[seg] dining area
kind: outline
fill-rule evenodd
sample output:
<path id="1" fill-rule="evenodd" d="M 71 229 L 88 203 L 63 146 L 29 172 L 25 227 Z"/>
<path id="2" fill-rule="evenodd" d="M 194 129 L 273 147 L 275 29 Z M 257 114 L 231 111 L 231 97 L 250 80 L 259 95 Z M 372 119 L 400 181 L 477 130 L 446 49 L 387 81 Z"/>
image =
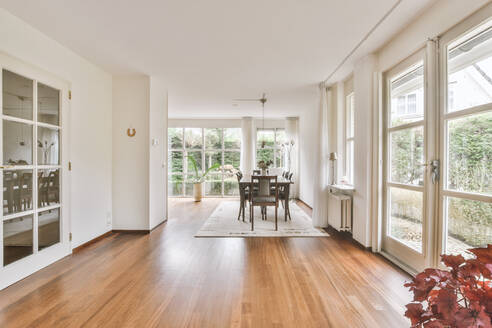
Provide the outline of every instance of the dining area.
<path id="1" fill-rule="evenodd" d="M 279 175 L 274 174 L 265 169 L 261 169 L 251 171 L 251 174 L 244 174 L 240 171 L 236 172 L 239 188 L 239 211 L 237 219 L 239 221 L 246 222 L 246 217 L 249 217 L 249 221 L 251 225 L 251 231 L 254 231 L 255 223 L 255 214 L 254 207 L 260 208 L 261 220 L 268 221 L 268 207 L 272 207 L 274 211 L 274 230 L 278 231 L 278 212 L 279 206 L 282 206 L 284 214 L 284 221 L 292 220 L 289 209 L 290 191 L 290 187 L 293 183 L 293 172 L 284 171 Z M 249 206 L 249 212 L 246 216 L 246 210 Z"/>

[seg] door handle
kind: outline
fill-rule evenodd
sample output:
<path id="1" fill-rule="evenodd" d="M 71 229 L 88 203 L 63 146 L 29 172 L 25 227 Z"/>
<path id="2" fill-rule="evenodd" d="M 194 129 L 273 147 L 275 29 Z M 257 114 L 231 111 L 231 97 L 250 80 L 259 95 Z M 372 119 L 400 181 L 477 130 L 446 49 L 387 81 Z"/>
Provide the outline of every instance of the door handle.
<path id="1" fill-rule="evenodd" d="M 440 162 L 437 158 L 436 160 L 433 160 L 427 163 L 418 164 L 419 166 L 430 167 L 431 179 L 432 183 L 435 184 L 439 181 L 440 175 Z"/>
<path id="2" fill-rule="evenodd" d="M 431 180 L 433 184 L 439 183 L 438 182 L 440 178 L 440 161 L 436 159 L 437 160 L 433 160 L 430 162 L 431 172 Z"/>

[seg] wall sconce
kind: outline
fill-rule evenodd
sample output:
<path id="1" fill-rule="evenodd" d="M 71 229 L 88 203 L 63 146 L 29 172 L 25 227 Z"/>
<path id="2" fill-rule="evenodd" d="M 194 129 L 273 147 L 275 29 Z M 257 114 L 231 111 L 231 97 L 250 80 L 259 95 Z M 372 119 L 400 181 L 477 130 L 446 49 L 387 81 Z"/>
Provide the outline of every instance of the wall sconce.
<path id="1" fill-rule="evenodd" d="M 136 132 L 135 128 L 128 128 L 127 131 L 127 135 L 130 137 L 134 137 L 136 133 Z"/>

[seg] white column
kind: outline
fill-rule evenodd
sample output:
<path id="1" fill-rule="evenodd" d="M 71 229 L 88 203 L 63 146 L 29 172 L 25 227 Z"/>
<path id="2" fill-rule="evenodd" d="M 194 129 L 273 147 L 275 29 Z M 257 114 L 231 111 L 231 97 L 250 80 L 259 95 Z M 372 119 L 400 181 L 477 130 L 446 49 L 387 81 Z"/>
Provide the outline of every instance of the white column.
<path id="1" fill-rule="evenodd" d="M 254 146 L 255 140 L 254 129 L 254 125 L 252 117 L 243 117 L 241 124 L 242 137 L 241 146 L 241 163 L 240 167 L 243 174 L 251 174 L 254 167 Z"/>
<path id="2" fill-rule="evenodd" d="M 290 195 L 293 199 L 298 197 L 299 181 L 299 172 L 298 168 L 299 166 L 299 154 L 298 149 L 299 145 L 298 132 L 298 117 L 287 117 L 285 123 L 286 141 L 292 145 L 290 149 L 290 156 L 288 152 L 289 147 L 286 148 L 286 170 L 293 173 L 293 179 L 294 183 L 291 187 L 290 191 Z"/>
<path id="3" fill-rule="evenodd" d="M 329 162 L 328 158 L 330 141 L 329 140 L 329 113 L 330 111 L 328 106 L 332 106 L 331 99 L 331 90 L 327 90 L 325 85 L 323 82 L 320 86 L 320 100 L 319 109 L 317 115 L 318 124 L 316 144 L 317 142 L 316 152 L 314 155 L 315 168 L 314 177 L 315 175 L 313 190 L 314 197 L 313 210 L 313 225 L 316 227 L 328 227 L 328 196 L 329 172 L 328 168 Z"/>

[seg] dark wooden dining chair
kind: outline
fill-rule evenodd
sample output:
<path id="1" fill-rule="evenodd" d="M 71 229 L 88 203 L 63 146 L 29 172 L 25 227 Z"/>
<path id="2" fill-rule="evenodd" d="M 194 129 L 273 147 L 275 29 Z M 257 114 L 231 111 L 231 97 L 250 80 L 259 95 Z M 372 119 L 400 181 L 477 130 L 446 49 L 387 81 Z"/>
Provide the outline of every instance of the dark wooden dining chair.
<path id="1" fill-rule="evenodd" d="M 266 208 L 269 206 L 275 206 L 275 230 L 278 231 L 278 203 L 279 205 L 278 191 L 277 176 L 252 176 L 250 184 L 250 190 L 253 190 L 253 187 L 256 183 L 258 187 L 258 191 L 250 194 L 250 207 L 251 229 L 253 232 L 254 228 L 254 206 L 261 206 L 262 219 L 266 220 L 267 213 Z M 275 192 L 273 196 L 271 193 L 271 188 L 272 184 L 275 188 Z"/>
<path id="2" fill-rule="evenodd" d="M 243 176 L 242 172 L 238 171 L 236 174 L 237 179 L 239 187 L 240 200 L 240 204 L 238 218 L 239 221 L 242 214 L 243 222 L 245 218 L 245 208 L 247 203 L 249 199 L 249 192 L 248 187 L 241 187 L 240 182 L 242 180 Z"/>

